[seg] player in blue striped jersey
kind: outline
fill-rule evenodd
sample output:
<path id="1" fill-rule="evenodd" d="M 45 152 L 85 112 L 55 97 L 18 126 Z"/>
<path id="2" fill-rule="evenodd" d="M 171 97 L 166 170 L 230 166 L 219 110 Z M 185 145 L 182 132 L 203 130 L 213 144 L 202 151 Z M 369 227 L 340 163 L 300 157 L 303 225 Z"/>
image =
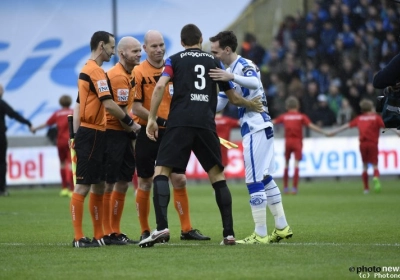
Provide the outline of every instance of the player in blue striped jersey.
<path id="1" fill-rule="evenodd" d="M 250 100 L 259 96 L 262 100 L 264 111 L 260 113 L 249 110 L 243 107 L 239 107 L 239 113 L 241 130 L 241 134 L 243 138 L 243 153 L 245 165 L 246 182 L 250 197 L 250 204 L 255 225 L 255 230 L 250 236 L 235 242 L 245 244 L 264 244 L 274 242 L 278 242 L 282 239 L 289 238 L 293 235 L 292 231 L 286 220 L 282 202 L 280 190 L 271 175 L 275 170 L 274 154 L 273 127 L 268 111 L 266 98 L 260 77 L 260 72 L 253 62 L 238 55 L 236 51 L 238 45 L 236 35 L 231 31 L 224 31 L 210 38 L 211 44 L 211 53 L 228 67 L 226 70 L 220 69 L 214 69 L 210 70 L 210 76 L 216 81 L 233 81 L 236 92 L 240 93 L 245 98 Z M 266 212 L 267 204 L 275 219 L 275 228 L 271 236 L 268 235 L 266 219 Z M 225 94 L 221 92 L 218 97 L 217 112 L 223 109 L 229 101 Z"/>

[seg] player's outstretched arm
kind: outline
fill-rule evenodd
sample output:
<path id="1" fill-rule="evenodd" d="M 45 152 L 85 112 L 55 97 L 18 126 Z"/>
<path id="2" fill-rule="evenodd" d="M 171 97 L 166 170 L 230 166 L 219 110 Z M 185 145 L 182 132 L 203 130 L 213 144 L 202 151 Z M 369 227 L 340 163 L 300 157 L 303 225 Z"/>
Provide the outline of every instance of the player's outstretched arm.
<path id="1" fill-rule="evenodd" d="M 349 128 L 350 127 L 348 123 L 346 124 L 345 124 L 330 132 L 329 132 L 327 136 L 333 136 L 340 132 L 341 132 Z"/>
<path id="2" fill-rule="evenodd" d="M 230 89 L 226 91 L 225 92 L 228 97 L 230 103 L 239 107 L 245 107 L 252 111 L 258 112 L 262 112 L 263 111 L 263 107 L 260 96 L 254 98 L 250 100 L 248 100 L 244 98 L 240 95 L 233 89 Z"/>
<path id="3" fill-rule="evenodd" d="M 257 76 L 243 76 L 231 73 L 223 69 L 217 68 L 215 69 L 210 69 L 210 70 L 209 74 L 212 79 L 216 81 L 226 81 L 224 82 L 232 81 L 238 84 L 243 87 L 245 87 L 249 89 L 257 89 L 259 86 L 259 81 Z"/>
<path id="4" fill-rule="evenodd" d="M 326 136 L 330 136 L 327 134 L 329 133 L 323 130 L 319 127 L 312 123 L 310 123 L 308 127 L 312 130 L 321 134 L 325 135 Z"/>
<path id="5" fill-rule="evenodd" d="M 33 127 L 30 128 L 31 132 L 35 134 L 36 132 L 37 131 L 42 129 L 48 126 L 47 123 L 44 123 L 35 127 L 31 126 Z"/>

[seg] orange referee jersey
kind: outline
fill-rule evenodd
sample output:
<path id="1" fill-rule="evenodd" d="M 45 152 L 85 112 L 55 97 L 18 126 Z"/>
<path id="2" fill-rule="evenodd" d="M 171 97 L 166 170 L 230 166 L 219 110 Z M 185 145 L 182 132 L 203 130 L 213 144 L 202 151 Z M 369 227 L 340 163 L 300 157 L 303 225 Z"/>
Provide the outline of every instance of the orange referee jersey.
<path id="1" fill-rule="evenodd" d="M 112 96 L 115 103 L 121 107 L 128 107 L 128 105 L 132 103 L 133 98 L 129 96 L 134 94 L 131 91 L 132 87 L 131 80 L 131 75 L 125 69 L 119 61 L 117 64 L 107 71 L 107 75 L 110 82 L 112 92 Z M 124 130 L 119 120 L 115 117 L 110 114 L 111 113 L 106 112 L 107 123 L 106 128 L 116 130 Z"/>
<path id="2" fill-rule="evenodd" d="M 133 90 L 134 94 L 134 102 L 141 102 L 143 107 L 150 111 L 150 107 L 153 90 L 163 71 L 164 67 L 156 68 L 150 64 L 146 59 L 139 65 L 135 66 L 132 72 L 132 76 L 134 80 L 134 86 Z M 165 119 L 169 119 L 168 118 L 173 91 L 173 87 L 172 82 L 169 82 L 165 89 L 165 90 L 157 115 L 158 116 Z M 138 123 L 141 125 L 146 125 L 148 121 L 138 118 Z"/>
<path id="3" fill-rule="evenodd" d="M 80 110 L 80 120 L 81 126 L 104 131 L 106 126 L 106 120 L 105 109 L 102 103 L 103 100 L 112 98 L 110 92 L 105 71 L 93 60 L 88 60 L 87 62 L 80 72 L 78 82 Z"/>

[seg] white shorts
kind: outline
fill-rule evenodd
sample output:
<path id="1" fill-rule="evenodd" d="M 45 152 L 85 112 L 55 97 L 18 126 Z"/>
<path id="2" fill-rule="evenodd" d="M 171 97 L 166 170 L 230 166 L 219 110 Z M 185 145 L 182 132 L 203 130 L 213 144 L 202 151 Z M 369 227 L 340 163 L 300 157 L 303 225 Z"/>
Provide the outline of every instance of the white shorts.
<path id="1" fill-rule="evenodd" d="M 251 183 L 258 182 L 262 181 L 265 175 L 270 175 L 275 171 L 274 148 L 274 136 L 271 137 L 271 128 L 267 128 L 256 132 L 252 134 L 248 134 L 243 137 L 243 153 L 245 168 L 246 184 Z"/>

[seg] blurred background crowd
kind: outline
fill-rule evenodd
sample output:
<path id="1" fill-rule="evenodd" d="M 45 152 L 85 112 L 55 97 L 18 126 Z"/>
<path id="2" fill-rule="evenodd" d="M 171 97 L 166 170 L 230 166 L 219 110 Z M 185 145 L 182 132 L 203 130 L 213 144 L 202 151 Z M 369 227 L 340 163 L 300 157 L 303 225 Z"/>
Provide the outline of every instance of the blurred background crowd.
<path id="1" fill-rule="evenodd" d="M 363 98 L 370 98 L 376 105 L 376 98 L 381 92 L 373 88 L 372 83 L 374 74 L 388 63 L 399 52 L 399 26 L 400 4 L 389 0 L 315 0 L 307 12 L 290 15 L 286 15 L 273 39 L 271 44 L 266 48 L 258 43 L 256 35 L 251 33 L 245 33 L 239 53 L 244 57 L 250 59 L 260 67 L 264 87 L 268 100 L 270 115 L 274 118 L 285 111 L 285 99 L 290 96 L 295 96 L 299 99 L 301 106 L 300 110 L 310 117 L 311 121 L 321 127 L 336 125 L 340 125 L 349 121 L 360 112 L 359 101 Z M 224 114 L 237 119 L 236 108 L 231 106 L 225 109 Z"/>

